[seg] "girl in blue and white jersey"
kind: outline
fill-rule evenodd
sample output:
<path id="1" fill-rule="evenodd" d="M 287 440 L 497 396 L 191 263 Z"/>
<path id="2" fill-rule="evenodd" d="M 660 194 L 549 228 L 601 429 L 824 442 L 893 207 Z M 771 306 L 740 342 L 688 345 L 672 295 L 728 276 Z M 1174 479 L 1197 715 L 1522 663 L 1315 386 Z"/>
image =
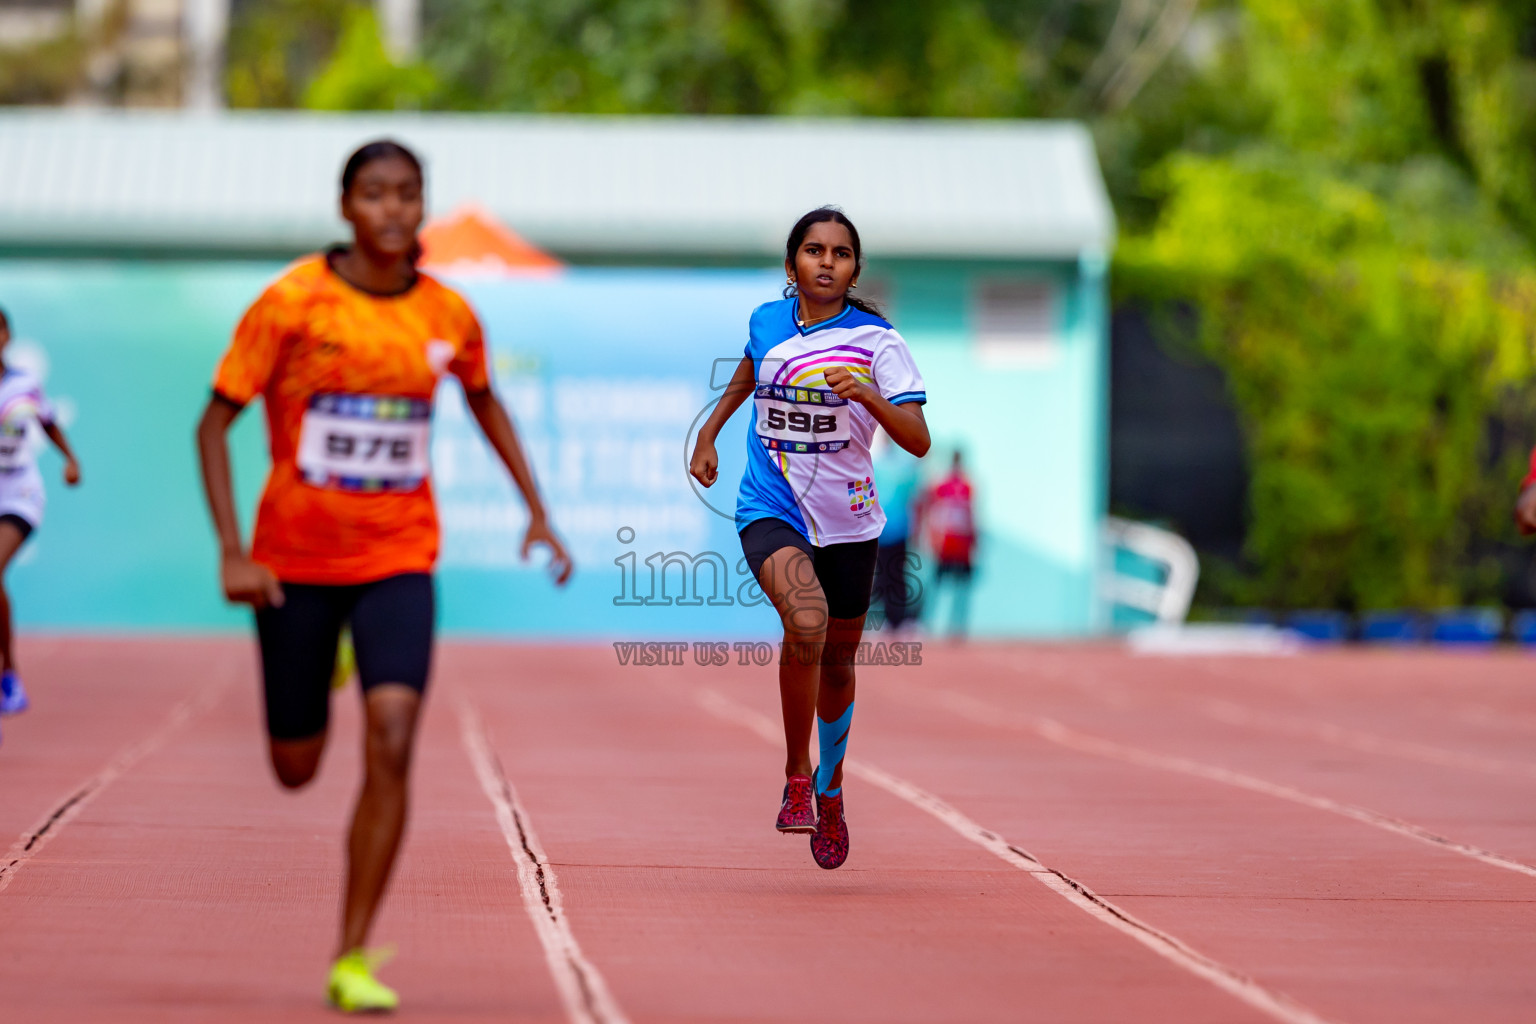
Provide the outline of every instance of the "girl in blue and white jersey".
<path id="1" fill-rule="evenodd" d="M 736 521 L 747 563 L 781 617 L 785 636 L 779 676 L 787 748 L 786 785 L 776 827 L 786 833 L 810 833 L 813 856 L 822 868 L 837 868 L 847 858 L 848 838 L 841 788 L 842 768 L 854 705 L 855 656 L 869 606 L 878 540 L 886 520 L 872 468 L 870 445 L 877 424 L 905 450 L 922 457 L 931 445 L 922 407 L 926 400 L 924 383 L 905 341 L 871 304 L 851 297 L 864 262 L 858 231 L 839 209 L 824 206 L 800 218 L 786 243 L 784 299 L 759 306 L 751 315 L 746 353 L 715 410 L 700 430 L 690 465 L 691 475 L 707 488 L 718 478 L 717 436 L 730 417 L 750 396 L 754 401 L 748 441 L 748 462 L 739 493 Z M 813 717 L 819 730 L 820 759 L 813 781 L 809 747 Z"/>
<path id="2" fill-rule="evenodd" d="M 64 481 L 72 487 L 80 481 L 80 467 L 37 378 L 22 369 L 6 365 L 0 358 L 0 577 L 31 532 L 41 525 L 45 504 L 43 481 L 37 465 L 40 430 L 65 456 Z M 0 714 L 13 714 L 25 709 L 29 700 L 17 672 L 13 649 L 11 604 L 4 586 L 0 582 Z M 10 323 L 5 313 L 0 309 L 0 354 L 11 339 Z"/>

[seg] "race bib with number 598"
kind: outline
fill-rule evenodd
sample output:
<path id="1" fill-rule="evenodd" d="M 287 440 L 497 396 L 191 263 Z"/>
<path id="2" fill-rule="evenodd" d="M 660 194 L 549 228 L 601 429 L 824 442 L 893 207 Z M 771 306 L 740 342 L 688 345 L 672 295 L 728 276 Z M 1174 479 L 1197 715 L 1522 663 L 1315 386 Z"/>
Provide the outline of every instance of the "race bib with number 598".
<path id="1" fill-rule="evenodd" d="M 850 443 L 849 402 L 831 390 L 800 388 L 759 383 L 756 388 L 757 433 L 762 444 L 770 450 L 791 453 L 821 454 L 839 451 Z"/>

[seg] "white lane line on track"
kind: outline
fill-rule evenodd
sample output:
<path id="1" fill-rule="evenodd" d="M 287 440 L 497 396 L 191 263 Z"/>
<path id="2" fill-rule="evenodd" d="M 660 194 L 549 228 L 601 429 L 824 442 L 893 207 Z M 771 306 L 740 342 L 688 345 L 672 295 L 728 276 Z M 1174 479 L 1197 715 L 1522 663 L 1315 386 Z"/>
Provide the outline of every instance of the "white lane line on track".
<path id="1" fill-rule="evenodd" d="M 1453 673 L 1445 678 L 1435 692 L 1417 691 L 1407 698 L 1397 696 L 1397 701 L 1416 715 L 1438 721 L 1451 717 L 1468 723 L 1497 727 L 1501 730 L 1529 731 L 1536 728 L 1536 716 L 1467 701 L 1455 684 L 1461 682 Z M 1185 661 L 1185 667 L 1198 671 L 1209 679 L 1225 686 L 1235 683 L 1250 683 L 1250 677 L 1232 671 L 1233 666 L 1219 662 L 1209 663 L 1197 659 Z M 1312 699 L 1330 692 L 1330 687 L 1322 680 L 1312 679 L 1300 684 L 1269 679 L 1268 684 L 1294 696 Z M 1449 667 L 1467 672 L 1480 658 L 1458 658 Z M 1027 665 L 1013 664 L 1016 671 L 1027 671 Z M 1376 655 L 1386 655 L 1387 651 L 1379 651 Z"/>
<path id="2" fill-rule="evenodd" d="M 144 739 L 125 748 L 102 768 L 79 785 L 48 814 L 15 842 L 0 863 L 0 891 L 4 890 L 28 862 L 35 857 L 102 792 L 136 764 L 160 748 L 179 730 L 194 718 L 210 709 L 222 695 L 229 682 L 227 676 L 178 702 L 158 729 Z"/>
<path id="3" fill-rule="evenodd" d="M 1328 1020 L 1283 994 L 1269 990 L 1251 978 L 1196 951 L 1178 939 L 1143 922 L 1065 874 L 1043 865 L 1035 856 L 985 828 L 937 796 L 867 762 L 850 759 L 844 762 L 844 771 L 878 787 L 934 817 L 955 832 L 1027 874 L 1097 920 L 1134 939 L 1158 955 L 1197 976 L 1274 1019 L 1289 1024 L 1329 1024 Z M 782 732 L 770 718 L 713 690 L 700 690 L 695 694 L 700 707 L 719 718 L 743 726 L 774 746 L 782 743 Z"/>
<path id="4" fill-rule="evenodd" d="M 1082 753 L 1199 778 L 1269 796 L 1341 816 L 1497 867 L 1536 878 L 1536 867 L 1440 835 L 1422 827 L 1379 812 L 1316 795 L 1222 767 L 1180 757 L 1155 753 L 1080 732 L 1050 718 L 1017 713 L 961 693 L 925 693 L 922 697 L 962 717 L 994 727 L 1009 728 L 1034 735 L 1056 745 Z M 912 692 L 902 688 L 892 687 L 890 692 Z"/>
<path id="5" fill-rule="evenodd" d="M 1387 755 L 1434 765 L 1464 769 L 1505 776 L 1536 778 L 1536 765 L 1480 756 L 1411 741 L 1398 740 L 1321 721 L 1275 713 L 1260 713 L 1231 701 L 1216 700 L 1205 703 L 1201 711 L 1209 717 L 1228 724 L 1319 740 L 1333 745 L 1366 753 Z"/>
<path id="6" fill-rule="evenodd" d="M 1512 777 L 1536 778 L 1536 764 L 1482 756 L 1413 741 L 1405 741 L 1298 716 L 1258 711 L 1229 700 L 1214 700 L 1183 696 L 1176 698 L 1207 717 L 1227 724 L 1310 738 L 1361 752 L 1390 756 L 1437 765 Z M 1096 673 L 1072 672 L 1059 665 L 1023 663 L 1016 659 L 995 657 L 987 659 L 1015 672 L 1072 684 L 1109 709 L 1128 711 L 1147 704 L 1148 697 L 1137 703 L 1123 686 L 1111 685 Z M 1210 679 L 1225 684 L 1241 681 L 1238 677 L 1213 665 L 1195 665 Z M 1469 708 L 1462 708 L 1457 717 L 1471 721 Z M 1498 724 L 1507 724 L 1512 716 L 1501 716 Z"/>
<path id="7" fill-rule="evenodd" d="M 469 700 L 460 696 L 457 701 L 462 743 L 483 790 L 490 801 L 516 867 L 519 886 L 526 911 L 535 928 L 569 1019 L 576 1024 L 627 1024 L 627 1019 L 610 993 L 600 972 L 587 960 L 571 930 L 554 872 L 532 826 L 530 818 L 492 750 L 479 714 Z"/>

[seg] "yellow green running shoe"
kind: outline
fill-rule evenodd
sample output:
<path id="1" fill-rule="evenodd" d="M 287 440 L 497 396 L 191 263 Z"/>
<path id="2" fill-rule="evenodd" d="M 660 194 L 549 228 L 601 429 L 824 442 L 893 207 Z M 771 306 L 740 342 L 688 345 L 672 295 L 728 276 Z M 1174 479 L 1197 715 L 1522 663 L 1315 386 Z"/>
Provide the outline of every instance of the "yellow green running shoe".
<path id="1" fill-rule="evenodd" d="M 340 957 L 334 964 L 330 974 L 327 993 L 330 1005 L 346 1013 L 387 1012 L 395 1010 L 399 1003 L 398 995 L 373 977 L 373 971 L 383 965 L 392 955 L 391 951 L 356 949 Z"/>

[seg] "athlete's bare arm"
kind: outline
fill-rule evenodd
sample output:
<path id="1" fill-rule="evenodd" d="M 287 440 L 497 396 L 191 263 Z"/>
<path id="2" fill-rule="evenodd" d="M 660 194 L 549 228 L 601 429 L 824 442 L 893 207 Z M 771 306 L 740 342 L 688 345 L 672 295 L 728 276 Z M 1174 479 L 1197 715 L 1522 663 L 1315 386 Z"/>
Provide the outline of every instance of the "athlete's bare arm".
<path id="1" fill-rule="evenodd" d="M 226 433 L 241 411 L 241 407 L 215 394 L 210 400 L 200 420 L 196 433 L 205 492 L 220 546 L 221 558 L 221 581 L 226 598 L 232 602 L 249 603 L 258 608 L 283 605 L 283 594 L 279 582 L 270 569 L 251 560 L 243 548 L 234 503 Z"/>
<path id="2" fill-rule="evenodd" d="M 718 476 L 718 457 L 715 442 L 723 426 L 754 390 L 756 381 L 754 364 L 752 358 L 744 356 L 734 373 L 716 407 L 700 430 L 690 462 L 690 474 L 706 488 L 712 486 Z"/>
<path id="3" fill-rule="evenodd" d="M 503 405 L 491 389 L 466 396 L 466 401 L 487 439 L 503 461 L 519 489 L 529 510 L 530 521 L 522 547 L 522 557 L 526 560 L 534 544 L 546 544 L 552 552 L 550 568 L 556 583 L 563 585 L 571 576 L 573 569 L 571 557 L 551 527 L 534 478 L 514 426 Z"/>
<path id="4" fill-rule="evenodd" d="M 79 463 L 62 429 L 54 422 L 42 423 L 44 432 L 51 442 L 55 445 L 66 460 L 63 475 L 65 483 L 70 486 L 75 486 L 80 482 L 81 474 Z"/>
<path id="5" fill-rule="evenodd" d="M 932 443 L 920 402 L 893 405 L 873 388 L 858 382 L 845 367 L 837 367 L 826 372 L 824 376 L 829 387 L 846 400 L 859 402 L 865 406 L 895 443 L 915 456 L 922 458 L 928 451 Z"/>

